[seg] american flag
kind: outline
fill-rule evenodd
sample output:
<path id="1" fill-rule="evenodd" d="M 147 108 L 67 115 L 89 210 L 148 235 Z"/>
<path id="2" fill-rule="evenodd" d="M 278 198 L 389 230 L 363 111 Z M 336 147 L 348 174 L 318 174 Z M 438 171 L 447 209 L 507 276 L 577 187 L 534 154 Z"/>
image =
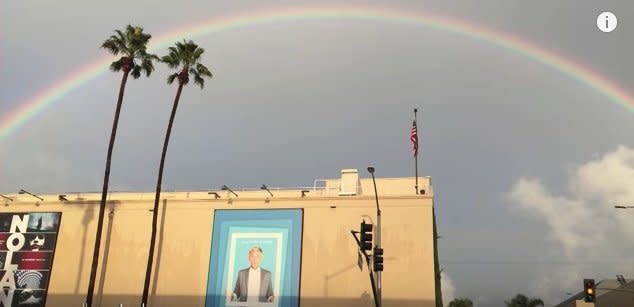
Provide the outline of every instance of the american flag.
<path id="1" fill-rule="evenodd" d="M 416 156 L 418 155 L 418 142 L 417 127 L 416 120 L 414 120 L 413 123 L 411 130 L 410 137 L 411 143 L 412 141 L 413 151 L 413 155 Z"/>

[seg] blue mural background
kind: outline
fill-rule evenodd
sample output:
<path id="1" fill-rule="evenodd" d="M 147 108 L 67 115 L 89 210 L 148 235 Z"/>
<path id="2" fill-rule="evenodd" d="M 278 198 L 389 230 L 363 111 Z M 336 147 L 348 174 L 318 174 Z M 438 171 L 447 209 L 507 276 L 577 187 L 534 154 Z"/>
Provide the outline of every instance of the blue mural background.
<path id="1" fill-rule="evenodd" d="M 279 289 L 274 289 L 276 296 L 275 303 L 265 305 L 284 307 L 295 307 L 299 305 L 299 287 L 303 209 L 265 209 L 261 210 L 215 210 L 206 302 L 206 307 L 227 307 L 227 290 L 229 284 L 231 289 L 235 283 L 238 271 L 249 266 L 247 257 L 249 249 L 255 245 L 259 246 L 263 249 L 264 257 L 260 266 L 272 272 L 272 280 L 275 281 L 278 273 L 280 274 L 280 282 Z M 230 249 L 232 235 L 235 239 L 234 251 Z M 233 276 L 229 276 L 230 271 L 230 263 L 233 258 Z M 278 247 L 282 251 L 278 259 Z M 243 302 L 239 306 L 249 306 Z"/>

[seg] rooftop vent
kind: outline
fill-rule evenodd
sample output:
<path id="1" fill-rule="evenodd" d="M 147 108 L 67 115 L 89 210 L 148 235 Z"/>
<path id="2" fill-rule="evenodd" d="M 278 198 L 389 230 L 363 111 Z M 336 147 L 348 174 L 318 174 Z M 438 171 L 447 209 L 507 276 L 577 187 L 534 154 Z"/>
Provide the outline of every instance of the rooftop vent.
<path id="1" fill-rule="evenodd" d="M 359 175 L 357 169 L 341 169 L 341 177 L 339 187 L 339 196 L 353 196 L 358 194 L 359 182 Z"/>

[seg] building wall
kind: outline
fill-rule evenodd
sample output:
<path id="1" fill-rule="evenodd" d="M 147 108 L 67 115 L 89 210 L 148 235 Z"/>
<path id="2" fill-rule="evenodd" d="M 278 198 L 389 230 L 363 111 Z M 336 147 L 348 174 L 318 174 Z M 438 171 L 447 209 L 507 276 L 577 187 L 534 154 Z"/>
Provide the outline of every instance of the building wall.
<path id="1" fill-rule="evenodd" d="M 155 267 L 151 292 L 150 306 L 204 306 L 208 282 L 211 242 L 215 209 L 251 209 L 304 208 L 300 290 L 300 306 L 372 306 L 372 291 L 366 266 L 361 273 L 357 265 L 357 246 L 349 230 L 358 230 L 362 215 L 368 215 L 376 221 L 376 207 L 373 194 L 363 179 L 360 185 L 366 192 L 356 196 L 337 196 L 322 190 L 313 190 L 301 198 L 299 190 L 273 190 L 275 197 L 268 197 L 266 191 L 239 191 L 240 197 L 230 199 L 228 193 L 218 191 L 222 198 L 215 200 L 205 192 L 175 193 L 164 193 L 160 208 Z M 434 275 L 432 217 L 432 194 L 416 196 L 412 187 L 405 190 L 404 185 L 411 186 L 410 180 L 379 180 L 378 186 L 383 216 L 383 245 L 385 252 L 385 268 L 382 285 L 384 306 L 434 306 Z M 115 193 L 110 196 L 105 219 L 95 301 L 100 306 L 139 306 L 142 290 L 150 238 L 153 200 L 152 193 Z M 98 209 L 98 194 L 68 195 L 69 202 L 51 201 L 35 202 L 24 196 L 2 208 L 2 212 L 63 212 L 52 269 L 47 301 L 47 306 L 82 306 L 89 278 Z M 44 199 L 56 199 L 58 195 L 50 195 Z"/>

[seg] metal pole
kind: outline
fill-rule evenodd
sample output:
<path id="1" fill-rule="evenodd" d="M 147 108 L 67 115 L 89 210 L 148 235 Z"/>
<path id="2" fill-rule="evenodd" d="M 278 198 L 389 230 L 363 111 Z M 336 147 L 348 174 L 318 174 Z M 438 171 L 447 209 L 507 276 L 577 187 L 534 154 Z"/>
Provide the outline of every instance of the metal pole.
<path id="1" fill-rule="evenodd" d="M 371 281 L 372 289 L 375 294 L 374 296 L 375 304 L 376 307 L 381 307 L 380 288 L 375 287 L 375 282 L 374 278 L 373 271 L 370 266 L 370 263 L 369 258 L 366 254 L 366 261 Z"/>
<path id="2" fill-rule="evenodd" d="M 379 206 L 378 195 L 374 173 L 374 168 L 368 167 L 368 169 L 372 176 L 375 194 L 376 205 L 377 211 L 377 219 L 376 240 L 376 247 L 381 249 L 381 211 Z M 375 273 L 376 275 L 377 292 L 378 300 L 378 307 L 382 306 L 381 278 L 381 271 Z"/>
<path id="3" fill-rule="evenodd" d="M 376 307 L 380 307 L 380 299 L 376 288 L 375 281 L 372 268 L 371 269 L 369 257 L 366 252 L 366 251 L 361 249 L 359 237 L 358 239 L 355 231 L 351 231 L 351 233 L 356 241 L 360 251 L 361 251 L 364 256 L 366 260 L 367 267 L 369 272 L 372 289 L 374 299 Z"/>

